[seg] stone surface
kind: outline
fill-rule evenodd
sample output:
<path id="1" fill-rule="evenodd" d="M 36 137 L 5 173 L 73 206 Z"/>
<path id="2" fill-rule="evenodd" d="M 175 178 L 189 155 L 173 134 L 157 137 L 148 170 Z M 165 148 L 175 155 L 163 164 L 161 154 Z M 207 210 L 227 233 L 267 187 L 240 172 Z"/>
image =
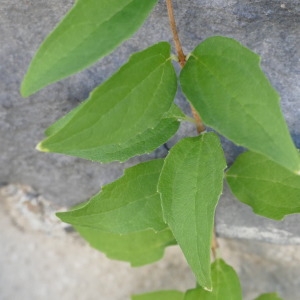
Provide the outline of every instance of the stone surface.
<path id="1" fill-rule="evenodd" d="M 9 185 L 0 188 L 0 287 L 0 300 L 51 300 L 55 299 L 68 300 L 119 300 L 130 299 L 130 295 L 164 289 L 176 289 L 184 291 L 195 286 L 194 277 L 189 269 L 179 248 L 174 246 L 167 248 L 164 258 L 160 261 L 150 265 L 132 269 L 127 263 L 109 260 L 102 254 L 91 248 L 74 232 L 54 218 L 54 212 L 61 208 L 48 201 L 43 196 L 39 195 L 30 187 L 22 185 Z M 285 300 L 299 300 L 300 272 L 300 246 L 273 245 L 265 243 L 241 240 L 219 239 L 221 256 L 238 272 L 241 282 L 244 300 L 252 300 L 262 293 L 277 291 Z"/>
<path id="2" fill-rule="evenodd" d="M 48 87 L 27 99 L 22 99 L 19 94 L 20 83 L 30 61 L 39 45 L 72 4 L 71 0 L 43 0 L 39 1 L 29 0 L 2 0 L 0 4 L 0 137 L 0 182 L 16 182 L 31 185 L 53 203 L 69 206 L 85 200 L 98 191 L 101 185 L 111 181 L 122 173 L 123 168 L 149 158 L 145 156 L 133 159 L 123 165 L 116 163 L 104 165 L 60 155 L 38 153 L 34 148 L 38 141 L 43 138 L 43 132 L 50 124 L 86 98 L 89 92 L 111 74 L 126 61 L 130 53 L 142 49 L 160 40 L 171 41 L 171 36 L 164 1 L 159 1 L 158 5 L 139 32 L 110 55 L 87 70 Z M 186 53 L 190 51 L 203 39 L 212 35 L 224 35 L 236 38 L 262 56 L 262 66 L 273 84 L 282 96 L 282 108 L 296 144 L 300 148 L 300 104 L 299 100 L 300 90 L 300 38 L 300 5 L 298 0 L 274 1 L 262 0 L 258 1 L 244 0 L 194 0 L 184 1 L 174 0 L 180 33 Z M 255 216 L 248 207 L 236 202 L 226 189 L 218 209 L 217 220 L 217 230 L 219 235 L 230 237 L 241 237 L 283 243 L 300 243 L 299 216 L 291 216 L 281 223 L 271 221 Z M 224 140 L 224 145 L 229 165 L 241 150 Z M 177 136 L 169 144 L 186 134 L 191 135 L 196 133 L 189 125 L 184 125 Z M 161 148 L 149 157 L 166 156 L 166 148 Z M 185 107 L 181 93 L 176 98 Z"/>
<path id="3" fill-rule="evenodd" d="M 177 288 L 183 290 L 194 285 L 194 279 L 185 262 L 183 257 L 178 248 L 173 247 L 168 250 L 168 258 L 149 266 L 133 269 L 127 263 L 109 260 L 101 253 L 93 249 L 74 232 L 68 232 L 61 226 L 54 222 L 49 222 L 53 217 L 54 211 L 59 209 L 39 196 L 31 194 L 31 188 L 24 186 L 15 186 L 11 185 L 0 192 L 0 225 L 2 229 L 0 235 L 0 300 L 37 300 L 41 299 L 46 300 L 60 299 L 65 300 L 109 300 L 119 300 L 130 299 L 130 294 L 165 288 Z"/>

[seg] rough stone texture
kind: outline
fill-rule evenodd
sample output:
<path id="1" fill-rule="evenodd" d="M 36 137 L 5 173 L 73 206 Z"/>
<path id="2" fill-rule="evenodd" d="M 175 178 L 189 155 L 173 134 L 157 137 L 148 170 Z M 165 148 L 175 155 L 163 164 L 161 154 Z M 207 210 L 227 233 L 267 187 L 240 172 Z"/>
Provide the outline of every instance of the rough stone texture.
<path id="1" fill-rule="evenodd" d="M 181 252 L 177 246 L 167 248 L 164 259 L 151 265 L 131 269 L 128 263 L 109 260 L 102 254 L 91 248 L 74 232 L 69 230 L 68 225 L 61 223 L 55 218 L 54 213 L 57 209 L 61 209 L 38 194 L 31 187 L 20 185 L 9 185 L 0 188 L 0 271 L 0 300 L 51 300 L 55 299 L 68 300 L 119 300 L 130 299 L 130 295 L 163 289 L 176 289 L 184 291 L 195 286 L 194 277 L 189 269 Z M 300 246 L 273 245 L 265 243 L 241 240 L 219 239 L 221 255 L 238 272 L 241 282 L 244 300 L 252 300 L 262 293 L 277 291 L 285 300 L 299 300 L 300 272 Z"/>
<path id="2" fill-rule="evenodd" d="M 160 40 L 171 41 L 164 1 L 160 1 L 148 20 L 138 33 L 120 47 L 112 54 L 87 70 L 46 88 L 28 99 L 21 99 L 18 91 L 21 80 L 34 53 L 43 39 L 71 6 L 72 0 L 43 0 L 39 1 L 29 0 L 2 0 L 0 4 L 0 137 L 0 182 L 18 182 L 30 185 L 54 203 L 68 206 L 85 200 L 98 191 L 100 186 L 119 176 L 124 168 L 148 157 L 134 158 L 123 165 L 117 163 L 103 165 L 60 155 L 39 153 L 33 148 L 43 136 L 43 132 L 51 123 L 87 97 L 88 93 L 127 60 L 128 55 L 134 51 L 140 50 Z M 224 35 L 236 38 L 262 56 L 262 66 L 282 97 L 282 108 L 296 144 L 300 148 L 300 104 L 299 100 L 300 88 L 300 38 L 300 5 L 298 0 L 274 1 L 263 0 L 259 1 L 243 0 L 195 0 L 183 1 L 175 0 L 174 4 L 185 51 L 189 52 L 203 39 L 212 35 Z M 255 216 L 248 207 L 236 202 L 226 190 L 219 206 L 217 217 L 217 230 L 220 235 L 230 237 L 241 237 L 283 243 L 300 243 L 299 216 L 291 216 L 281 223 L 271 221 Z M 224 146 L 229 165 L 241 150 L 224 140 Z M 185 124 L 170 144 L 184 134 L 194 134 L 194 129 Z M 149 157 L 163 156 L 166 154 L 166 150 L 161 148 Z M 182 104 L 182 96 L 179 92 L 177 99 Z"/>

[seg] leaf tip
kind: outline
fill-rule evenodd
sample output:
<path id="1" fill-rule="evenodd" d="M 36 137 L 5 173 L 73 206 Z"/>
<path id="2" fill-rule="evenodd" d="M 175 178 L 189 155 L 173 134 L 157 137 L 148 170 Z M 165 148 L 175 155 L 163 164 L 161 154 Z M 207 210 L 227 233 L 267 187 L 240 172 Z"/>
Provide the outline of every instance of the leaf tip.
<path id="1" fill-rule="evenodd" d="M 211 276 L 210 274 L 207 278 L 207 280 L 203 280 L 203 278 L 200 282 L 199 278 L 197 281 L 200 287 L 206 291 L 211 292 L 213 291 L 213 288 L 211 280 Z"/>
<path id="2" fill-rule="evenodd" d="M 37 150 L 41 152 L 50 152 L 49 149 L 48 149 L 44 147 L 43 148 L 43 144 L 42 146 L 43 142 L 41 142 L 37 144 L 36 149 Z"/>
<path id="3" fill-rule="evenodd" d="M 66 215 L 68 217 L 69 212 L 67 211 L 58 211 L 60 212 L 56 212 L 55 214 L 57 218 L 58 218 L 63 222 L 71 224 L 72 223 L 68 222 L 67 221 Z"/>
<path id="4" fill-rule="evenodd" d="M 24 83 L 24 79 L 23 81 L 20 88 L 20 95 L 24 98 L 26 98 L 30 96 L 30 92 L 29 94 L 26 88 L 26 85 Z"/>
<path id="5" fill-rule="evenodd" d="M 211 286 L 207 287 L 209 286 L 204 286 L 203 289 L 209 292 L 212 292 L 213 290 L 213 288 Z"/>
<path id="6" fill-rule="evenodd" d="M 28 80 L 28 71 L 23 78 L 20 88 L 20 95 L 24 98 L 26 98 L 30 96 L 36 92 L 37 91 L 33 89 L 31 83 L 29 78 Z"/>
<path id="7" fill-rule="evenodd" d="M 61 219 L 60 214 L 61 216 L 62 212 L 56 212 L 55 215 L 57 217 L 60 219 Z"/>

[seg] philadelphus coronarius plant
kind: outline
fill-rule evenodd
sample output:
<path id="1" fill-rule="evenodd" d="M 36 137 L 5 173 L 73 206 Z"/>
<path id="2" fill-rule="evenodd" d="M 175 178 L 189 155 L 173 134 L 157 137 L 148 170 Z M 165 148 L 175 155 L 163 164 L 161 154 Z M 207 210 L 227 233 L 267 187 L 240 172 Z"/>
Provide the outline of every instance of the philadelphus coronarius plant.
<path id="1" fill-rule="evenodd" d="M 108 79 L 90 93 L 88 99 L 52 125 L 45 132 L 45 139 L 37 145 L 37 150 L 74 156 L 102 163 L 117 161 L 124 162 L 135 156 L 151 152 L 167 142 L 177 131 L 181 122 L 193 122 L 198 133 L 197 136 L 183 138 L 172 147 L 165 158 L 149 160 L 126 169 L 123 176 L 104 187 L 87 202 L 66 212 L 56 213 L 61 220 L 72 225 L 93 247 L 105 253 L 108 257 L 129 262 L 133 266 L 140 266 L 159 260 L 167 246 L 178 244 L 195 276 L 197 287 L 186 292 L 174 291 L 162 291 L 132 296 L 133 300 L 186 300 L 203 299 L 242 300 L 242 293 L 239 279 L 233 268 L 222 259 L 214 231 L 215 210 L 222 192 L 224 178 L 237 199 L 251 207 L 256 214 L 276 220 L 283 219 L 286 215 L 300 212 L 300 158 L 280 109 L 279 96 L 261 70 L 259 56 L 232 38 L 220 36 L 213 36 L 203 41 L 187 56 L 183 53 L 175 22 L 171 0 L 167 0 L 166 4 L 176 51 L 174 55 L 168 42 L 160 41 L 146 49 L 132 55 L 127 62 Z M 77 0 L 72 8 L 42 44 L 32 60 L 21 86 L 21 95 L 27 97 L 48 85 L 82 70 L 109 54 L 138 30 L 158 1 L 151 0 Z M 229 169 L 226 163 L 219 136 L 223 136 L 246 149 Z M 174 102 L 179 84 L 190 105 L 193 118 L 185 114 Z M 263 294 L 256 299 L 281 299 L 275 294 Z M 182 67 L 178 77 L 174 67 L 177 62 Z"/>

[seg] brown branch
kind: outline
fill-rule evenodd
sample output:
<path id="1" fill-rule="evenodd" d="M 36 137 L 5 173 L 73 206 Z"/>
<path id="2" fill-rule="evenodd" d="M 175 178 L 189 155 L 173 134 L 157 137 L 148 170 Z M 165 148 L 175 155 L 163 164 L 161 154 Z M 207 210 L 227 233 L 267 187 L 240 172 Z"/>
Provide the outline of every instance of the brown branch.
<path id="1" fill-rule="evenodd" d="M 166 0 L 167 7 L 170 25 L 172 31 L 173 37 L 174 42 L 176 50 L 178 57 L 179 63 L 181 66 L 182 67 L 184 66 L 186 61 L 186 57 L 183 51 L 180 40 L 178 34 L 177 28 L 175 20 L 173 7 L 172 0 Z"/>
<path id="2" fill-rule="evenodd" d="M 183 68 L 186 62 L 186 57 L 183 51 L 179 37 L 175 20 L 173 7 L 172 0 L 166 0 L 167 7 L 170 25 L 176 50 L 178 56 L 178 60 L 181 67 Z M 196 123 L 196 128 L 198 133 L 204 132 L 206 130 L 204 125 L 200 116 L 193 106 L 191 104 L 191 111 Z"/>
<path id="3" fill-rule="evenodd" d="M 192 105 L 190 105 L 193 117 L 194 117 L 196 123 L 196 127 L 198 134 L 199 134 L 205 131 L 206 129 L 199 114 L 198 113 Z"/>

